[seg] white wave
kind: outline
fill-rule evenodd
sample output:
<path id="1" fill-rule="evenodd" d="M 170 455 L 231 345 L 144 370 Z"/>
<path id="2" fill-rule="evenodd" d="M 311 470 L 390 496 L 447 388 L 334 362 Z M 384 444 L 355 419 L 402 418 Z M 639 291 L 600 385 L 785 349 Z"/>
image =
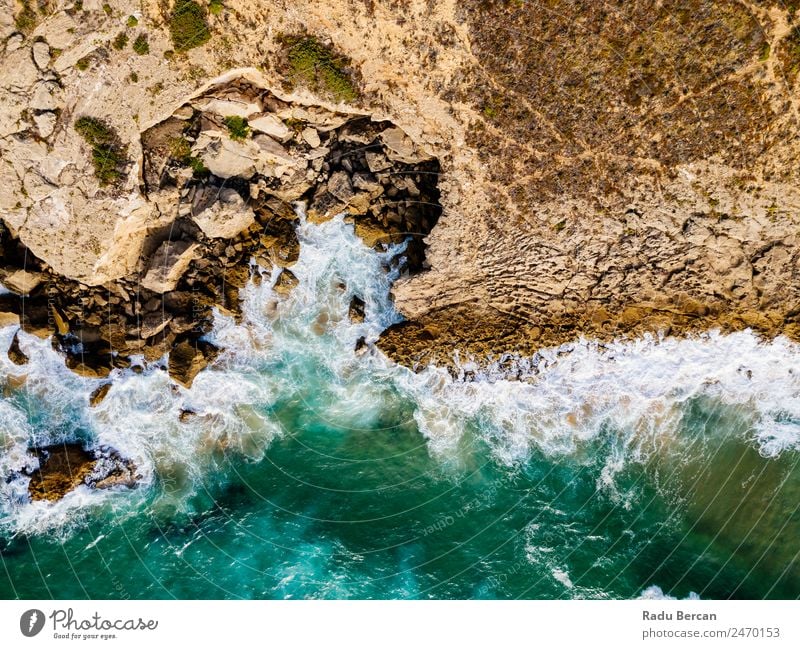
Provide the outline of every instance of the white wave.
<path id="1" fill-rule="evenodd" d="M 644 589 L 637 599 L 642 600 L 678 600 L 679 598 L 665 594 L 661 588 L 657 585 L 653 585 L 645 589 Z M 698 594 L 691 591 L 683 600 L 699 600 L 700 598 Z"/>
<path id="2" fill-rule="evenodd" d="M 687 407 L 700 397 L 733 409 L 748 422 L 752 442 L 766 458 L 800 448 L 800 346 L 782 338 L 765 343 L 750 331 L 730 335 L 710 334 L 687 339 L 645 339 L 601 345 L 585 340 L 542 352 L 532 359 L 519 359 L 513 372 L 525 380 L 511 380 L 495 366 L 478 374 L 477 381 L 454 380 L 443 368 L 430 367 L 417 374 L 394 364 L 377 352 L 354 353 L 357 340 L 375 341 L 382 330 L 399 319 L 388 292 L 398 272 L 389 269 L 402 245 L 378 253 L 365 247 L 341 216 L 321 224 L 301 223 L 298 228 L 302 254 L 292 269 L 300 284 L 284 299 L 273 290 L 281 269 L 252 268 L 265 279 L 244 288 L 242 322 L 217 313 L 210 340 L 225 349 L 215 366 L 199 374 L 190 390 L 175 385 L 156 362 L 140 374 L 115 369 L 111 391 L 96 408 L 88 408 L 88 396 L 100 381 L 72 374 L 48 342 L 20 333 L 20 344 L 31 362 L 19 368 L 0 353 L 0 375 L 7 394 L 0 402 L 0 472 L 5 475 L 32 465 L 28 447 L 70 440 L 112 447 L 135 462 L 142 476 L 142 490 L 102 492 L 80 489 L 58 503 L 25 503 L 25 479 L 0 485 L 0 524 L 15 531 L 40 531 L 61 525 L 88 507 L 110 507 L 117 513 L 144 500 L 143 492 L 155 499 L 154 510 L 184 507 L 188 497 L 202 489 L 209 475 L 237 462 L 260 460 L 271 441 L 285 432 L 271 410 L 283 403 L 303 403 L 309 417 L 346 429 L 370 429 L 389 411 L 407 405 L 433 456 L 454 463 L 470 450 L 470 435 L 489 446 L 499 463 L 520 463 L 536 452 L 588 462 L 595 461 L 592 444 L 605 436 L 611 439 L 598 486 L 613 489 L 616 475 L 627 465 L 670 450 L 679 439 Z M 365 301 L 365 321 L 351 323 L 347 310 L 354 295 Z M 6 349 L 15 330 L 0 330 L 0 348 Z"/>

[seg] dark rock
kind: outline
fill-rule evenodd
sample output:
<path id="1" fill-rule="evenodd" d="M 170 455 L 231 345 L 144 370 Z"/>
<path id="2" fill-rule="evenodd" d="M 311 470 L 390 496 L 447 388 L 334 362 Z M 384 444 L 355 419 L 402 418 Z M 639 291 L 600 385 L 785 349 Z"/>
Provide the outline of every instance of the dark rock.
<path id="1" fill-rule="evenodd" d="M 18 331 L 14 336 L 8 350 L 8 358 L 14 363 L 18 365 L 24 365 L 28 363 L 29 359 L 25 353 L 20 349 L 18 337 Z"/>
<path id="2" fill-rule="evenodd" d="M 359 323 L 363 322 L 365 318 L 365 303 L 359 296 L 353 296 L 349 306 L 349 316 L 352 322 Z"/>
<path id="3" fill-rule="evenodd" d="M 110 390 L 112 385 L 109 381 L 108 383 L 104 383 L 99 386 L 90 394 L 89 401 L 90 407 L 93 407 L 99 404 L 106 396 Z"/>

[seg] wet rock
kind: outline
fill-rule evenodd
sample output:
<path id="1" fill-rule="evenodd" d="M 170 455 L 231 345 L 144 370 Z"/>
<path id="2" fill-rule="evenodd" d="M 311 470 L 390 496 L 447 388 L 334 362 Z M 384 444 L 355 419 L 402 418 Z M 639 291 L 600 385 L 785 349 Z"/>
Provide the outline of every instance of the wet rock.
<path id="1" fill-rule="evenodd" d="M 36 501 L 45 500 L 54 501 L 59 500 L 66 494 L 82 484 L 87 477 L 91 474 L 96 462 L 94 454 L 83 449 L 79 444 L 63 444 L 32 449 L 39 462 L 39 468 L 32 472 L 29 487 L 29 493 L 32 500 Z"/>
<path id="2" fill-rule="evenodd" d="M 274 287 L 275 292 L 283 296 L 288 295 L 291 291 L 299 282 L 296 276 L 290 271 L 284 268 L 278 278 Z"/>
<path id="3" fill-rule="evenodd" d="M 141 283 L 143 287 L 156 293 L 165 293 L 174 290 L 193 259 L 197 258 L 198 244 L 185 241 L 164 241 L 151 259 L 148 270 Z"/>
<path id="4" fill-rule="evenodd" d="M 19 325 L 19 315 L 14 312 L 0 310 L 0 328 L 7 327 L 5 326 Z"/>
<path id="5" fill-rule="evenodd" d="M 19 345 L 18 331 L 14 336 L 10 345 L 7 353 L 10 360 L 17 365 L 24 365 L 28 363 L 29 359 L 27 355 L 22 351 Z"/>
<path id="6" fill-rule="evenodd" d="M 171 378 L 188 389 L 196 377 L 209 363 L 217 355 L 219 350 L 209 343 L 201 341 L 192 342 L 184 341 L 174 347 L 169 355 L 168 366 L 168 371 Z"/>
<path id="7" fill-rule="evenodd" d="M 108 382 L 109 383 L 104 383 L 99 386 L 90 394 L 89 401 L 90 407 L 94 407 L 100 403 L 106 397 L 112 386 L 112 383 Z"/>
<path id="8" fill-rule="evenodd" d="M 355 323 L 360 323 L 364 321 L 365 317 L 365 303 L 359 296 L 353 296 L 350 303 L 348 312 L 351 321 Z"/>

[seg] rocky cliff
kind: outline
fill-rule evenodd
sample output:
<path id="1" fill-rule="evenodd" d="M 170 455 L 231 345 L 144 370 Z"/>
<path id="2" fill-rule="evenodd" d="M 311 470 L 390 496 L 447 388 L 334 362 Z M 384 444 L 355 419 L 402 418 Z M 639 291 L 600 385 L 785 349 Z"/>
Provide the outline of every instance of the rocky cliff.
<path id="1" fill-rule="evenodd" d="M 244 257 L 262 254 L 285 268 L 292 256 L 289 202 L 301 197 L 320 215 L 346 208 L 371 245 L 410 231 L 419 243 L 412 269 L 395 287 L 395 301 L 408 320 L 385 333 L 379 345 L 387 354 L 410 365 L 473 356 L 483 361 L 585 336 L 608 338 L 659 331 L 676 334 L 716 327 L 799 337 L 797 267 L 800 195 L 797 186 L 797 72 L 800 67 L 800 21 L 793 3 L 714 0 L 587 2 L 577 0 L 428 2 L 199 0 L 123 2 L 2 0 L 0 84 L 0 216 L 4 224 L 3 283 L 17 294 L 30 295 L 49 283 L 73 302 L 86 298 L 90 311 L 116 303 L 123 332 L 116 337 L 91 323 L 101 355 L 132 345 L 155 345 L 153 355 L 182 343 L 199 322 L 185 316 L 190 303 L 177 304 L 187 281 L 208 287 L 210 277 L 233 276 L 202 303 L 234 306 Z M 58 331 L 63 340 L 86 327 L 84 312 L 48 302 L 40 292 L 37 330 Z M 350 170 L 336 151 L 347 139 L 364 150 Z M 214 352 L 195 348 L 183 355 L 190 369 Z M 130 332 L 131 317 L 147 323 L 149 336 Z M 13 305 L 6 305 L 4 323 L 17 317 Z"/>

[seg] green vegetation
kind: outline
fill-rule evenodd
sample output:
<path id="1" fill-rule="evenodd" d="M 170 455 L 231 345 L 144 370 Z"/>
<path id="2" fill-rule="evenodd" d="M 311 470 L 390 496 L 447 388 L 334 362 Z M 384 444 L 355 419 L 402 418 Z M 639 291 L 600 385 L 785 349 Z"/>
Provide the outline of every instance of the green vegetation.
<path id="1" fill-rule="evenodd" d="M 344 57 L 336 55 L 330 48 L 322 44 L 312 35 L 302 37 L 283 37 L 283 41 L 288 47 L 288 56 L 290 81 L 294 84 L 303 84 L 307 86 L 313 91 L 329 95 L 339 101 L 354 101 L 358 96 L 358 91 L 354 82 L 346 68 L 350 61 Z"/>
<path id="2" fill-rule="evenodd" d="M 125 156 L 126 152 L 114 130 L 103 121 L 95 118 L 84 116 L 75 121 L 75 129 L 84 139 L 91 148 L 92 152 L 92 160 L 96 176 L 102 185 L 109 185 L 118 183 L 124 176 L 124 167 L 127 161 Z"/>
<path id="3" fill-rule="evenodd" d="M 209 5 L 209 12 L 214 15 L 218 15 L 224 10 L 224 6 L 221 0 L 210 0 Z"/>
<path id="4" fill-rule="evenodd" d="M 30 0 L 22 0 L 21 3 L 22 7 L 19 13 L 15 17 L 15 26 L 17 30 L 27 35 L 35 29 L 37 22 L 37 15 L 34 9 L 31 7 Z"/>
<path id="5" fill-rule="evenodd" d="M 104 3 L 102 6 L 103 11 L 108 15 L 112 15 L 112 9 L 109 3 Z"/>
<path id="6" fill-rule="evenodd" d="M 124 32 L 120 32 L 115 38 L 112 42 L 113 47 L 118 50 L 124 49 L 127 45 L 129 40 L 127 34 Z"/>
<path id="7" fill-rule="evenodd" d="M 206 10 L 194 0 L 176 0 L 169 22 L 170 32 L 176 51 L 181 52 L 200 46 L 210 40 L 211 36 L 206 19 Z"/>
<path id="8" fill-rule="evenodd" d="M 183 166 L 190 167 L 193 171 L 194 178 L 202 178 L 208 176 L 209 171 L 205 166 L 200 158 L 191 155 L 191 146 L 185 137 L 182 136 L 171 139 L 169 143 L 170 156 Z"/>
<path id="9" fill-rule="evenodd" d="M 236 140 L 244 140 L 250 135 L 250 128 L 246 119 L 238 116 L 230 116 L 224 118 L 224 122 L 228 130 L 231 137 Z"/>
<path id="10" fill-rule="evenodd" d="M 134 71 L 130 73 L 129 78 L 130 82 L 135 83 L 139 82 L 138 81 L 138 74 Z"/>
<path id="11" fill-rule="evenodd" d="M 785 40 L 787 49 L 789 67 L 789 71 L 794 75 L 800 68 L 800 26 L 795 26 L 788 35 Z"/>
<path id="12" fill-rule="evenodd" d="M 149 43 L 147 37 L 145 33 L 140 33 L 136 38 L 133 44 L 133 51 L 139 55 L 144 55 L 149 53 Z"/>
<path id="13" fill-rule="evenodd" d="M 769 42 L 765 40 L 760 49 L 759 58 L 760 61 L 765 61 L 769 59 L 770 51 L 770 46 Z"/>
<path id="14" fill-rule="evenodd" d="M 87 70 L 91 64 L 92 58 L 91 56 L 86 56 L 78 60 L 75 65 L 78 70 L 83 71 Z"/>
<path id="15" fill-rule="evenodd" d="M 138 20 L 135 16 L 131 15 L 132 16 L 129 16 L 126 23 L 129 28 L 132 28 L 137 26 L 138 24 Z"/>

